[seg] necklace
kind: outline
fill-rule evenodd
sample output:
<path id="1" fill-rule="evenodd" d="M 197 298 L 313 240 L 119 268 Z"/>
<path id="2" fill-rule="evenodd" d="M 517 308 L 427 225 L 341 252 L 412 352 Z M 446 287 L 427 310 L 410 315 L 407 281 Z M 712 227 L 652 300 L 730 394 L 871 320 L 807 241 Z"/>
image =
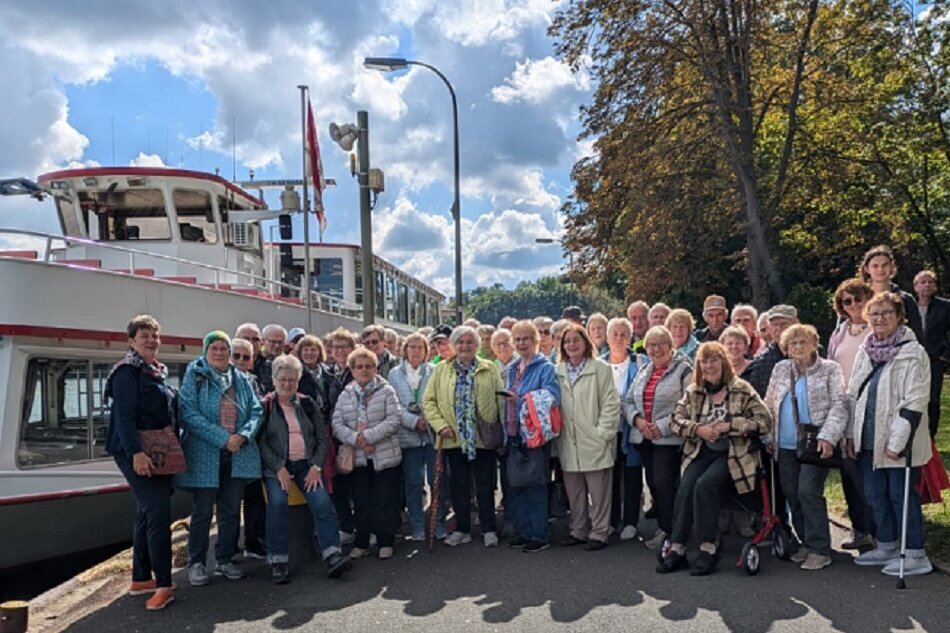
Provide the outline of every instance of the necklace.
<path id="1" fill-rule="evenodd" d="M 857 331 L 852 330 L 854 324 L 849 321 L 847 327 L 848 334 L 853 337 L 854 336 L 858 336 L 862 334 L 866 331 L 868 325 L 866 322 L 858 327 Z"/>

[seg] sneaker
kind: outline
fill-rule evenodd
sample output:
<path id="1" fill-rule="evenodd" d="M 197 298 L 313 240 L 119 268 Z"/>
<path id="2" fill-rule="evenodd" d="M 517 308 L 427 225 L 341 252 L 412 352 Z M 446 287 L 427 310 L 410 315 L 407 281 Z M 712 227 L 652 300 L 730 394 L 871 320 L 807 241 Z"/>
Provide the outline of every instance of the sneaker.
<path id="1" fill-rule="evenodd" d="M 620 534 L 620 540 L 625 541 L 632 540 L 637 537 L 638 531 L 636 526 L 632 525 L 625 525 Z"/>
<path id="2" fill-rule="evenodd" d="M 559 545 L 563 547 L 569 547 L 586 544 L 586 540 L 578 538 L 572 535 L 568 535 L 567 537 L 559 541 Z"/>
<path id="3" fill-rule="evenodd" d="M 341 545 L 349 545 L 353 543 L 355 539 L 355 536 L 353 532 L 340 531 L 339 533 L 340 541 Z"/>
<path id="4" fill-rule="evenodd" d="M 136 596 L 154 593 L 157 588 L 156 580 L 151 579 L 144 581 L 132 581 L 127 595 Z"/>
<path id="5" fill-rule="evenodd" d="M 453 547 L 471 542 L 471 534 L 455 531 L 448 535 L 444 541 L 445 545 Z"/>
<path id="6" fill-rule="evenodd" d="M 587 551 L 598 551 L 603 549 L 607 546 L 607 542 L 602 540 L 594 539 L 589 539 L 586 543 L 584 549 Z"/>
<path id="7" fill-rule="evenodd" d="M 899 554 L 896 544 L 890 544 L 878 543 L 875 548 L 864 553 L 855 558 L 855 564 L 863 566 L 885 566 L 894 561 L 898 560 Z"/>
<path id="8" fill-rule="evenodd" d="M 904 576 L 912 576 L 930 574 L 933 570 L 933 566 L 924 552 L 920 550 L 920 554 L 913 554 L 908 549 L 904 562 Z M 882 568 L 882 573 L 891 576 L 900 576 L 900 559 L 898 558 Z"/>
<path id="9" fill-rule="evenodd" d="M 873 537 L 870 535 L 855 531 L 850 538 L 841 544 L 842 549 L 849 550 L 858 550 L 867 547 L 873 547 L 875 544 Z"/>
<path id="10" fill-rule="evenodd" d="M 808 549 L 804 547 L 800 547 L 789 557 L 789 561 L 798 564 L 803 564 L 809 555 Z"/>
<path id="11" fill-rule="evenodd" d="M 801 565 L 800 568 L 806 570 L 815 571 L 831 565 L 832 561 L 830 556 L 813 553 L 809 553 L 807 557 Z"/>
<path id="12" fill-rule="evenodd" d="M 522 552 L 527 553 L 533 553 L 542 551 L 546 550 L 550 548 L 550 544 L 546 542 L 534 541 L 530 541 L 522 547 Z"/>
<path id="13" fill-rule="evenodd" d="M 499 540 L 496 532 L 490 531 L 492 532 L 486 532 L 483 536 L 484 547 L 497 547 L 499 544 Z"/>
<path id="14" fill-rule="evenodd" d="M 368 555 L 370 551 L 370 548 L 365 548 L 353 547 L 349 553 L 349 558 L 355 560 L 362 558 Z"/>
<path id="15" fill-rule="evenodd" d="M 688 561 L 686 555 L 671 550 L 667 556 L 657 565 L 656 570 L 657 573 L 665 574 L 688 568 Z"/>
<path id="16" fill-rule="evenodd" d="M 205 564 L 201 563 L 194 563 L 188 567 L 188 575 L 189 583 L 193 586 L 204 586 L 210 584 L 210 578 L 206 570 Z"/>
<path id="17" fill-rule="evenodd" d="M 507 546 L 512 549 L 521 549 L 525 547 L 529 542 L 525 537 L 521 536 L 517 536 L 509 541 Z"/>
<path id="18" fill-rule="evenodd" d="M 173 587 L 163 587 L 156 589 L 153 595 L 146 603 L 146 609 L 150 611 L 156 611 L 164 609 L 169 604 L 175 600 L 174 596 Z"/>
<path id="19" fill-rule="evenodd" d="M 249 548 L 244 550 L 244 559 L 264 560 L 266 557 L 266 552 L 262 549 L 251 549 Z"/>
<path id="20" fill-rule="evenodd" d="M 425 529 L 421 530 L 422 531 L 413 530 L 410 540 L 413 542 L 424 542 L 426 539 Z"/>
<path id="21" fill-rule="evenodd" d="M 387 560 L 392 558 L 394 554 L 394 547 L 384 547 L 379 547 L 378 556 L 379 560 Z"/>
<path id="22" fill-rule="evenodd" d="M 662 529 L 658 529 L 653 536 L 644 542 L 644 545 L 649 549 L 653 550 L 657 549 L 661 547 L 668 536 Z"/>
<path id="23" fill-rule="evenodd" d="M 248 575 L 233 563 L 229 562 L 225 564 L 218 563 L 213 573 L 217 576 L 226 578 L 229 580 L 239 580 L 244 578 Z"/>
<path id="24" fill-rule="evenodd" d="M 289 563 L 274 563 L 272 566 L 272 582 L 275 584 L 281 585 L 289 583 Z"/>
<path id="25" fill-rule="evenodd" d="M 327 562 L 328 570 L 327 575 L 331 578 L 338 578 L 344 573 L 351 570 L 353 566 L 351 559 L 340 552 L 335 552 L 328 557 Z"/>
<path id="26" fill-rule="evenodd" d="M 690 573 L 691 576 L 704 576 L 709 575 L 716 571 L 719 561 L 719 556 L 718 551 L 715 553 L 711 553 L 701 550 L 698 555 L 695 561 L 694 568 Z"/>

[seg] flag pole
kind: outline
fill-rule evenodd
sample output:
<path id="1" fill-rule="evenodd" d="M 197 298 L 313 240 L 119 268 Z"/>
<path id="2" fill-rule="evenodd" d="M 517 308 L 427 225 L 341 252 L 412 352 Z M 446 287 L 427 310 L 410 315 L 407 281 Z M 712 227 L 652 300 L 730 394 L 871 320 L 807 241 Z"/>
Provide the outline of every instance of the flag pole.
<path id="1" fill-rule="evenodd" d="M 307 334 L 313 334 L 312 313 L 312 295 L 310 286 L 311 270 L 311 264 L 309 234 L 309 216 L 310 206 L 307 181 L 307 116 L 306 99 L 309 89 L 308 85 L 297 85 L 300 91 L 301 103 L 302 138 L 302 162 L 303 168 L 302 179 L 303 183 L 302 196 L 304 255 L 304 281 L 302 285 L 305 290 L 305 303 L 307 314 Z"/>

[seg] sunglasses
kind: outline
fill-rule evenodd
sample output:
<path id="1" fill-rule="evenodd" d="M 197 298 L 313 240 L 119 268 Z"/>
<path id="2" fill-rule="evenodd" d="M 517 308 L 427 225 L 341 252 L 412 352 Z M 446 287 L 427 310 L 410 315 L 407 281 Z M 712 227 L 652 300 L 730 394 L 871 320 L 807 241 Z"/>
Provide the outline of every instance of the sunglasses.
<path id="1" fill-rule="evenodd" d="M 843 298 L 841 302 L 843 306 L 847 307 L 853 304 L 857 304 L 864 303 L 865 299 L 863 298 L 853 298 L 847 297 L 849 298 Z"/>
<path id="2" fill-rule="evenodd" d="M 547 329 L 543 330 L 540 330 L 539 333 L 541 335 L 549 335 L 551 334 L 551 330 Z"/>
<path id="3" fill-rule="evenodd" d="M 235 353 L 233 354 L 232 355 L 232 359 L 236 361 L 238 360 L 249 361 L 251 360 L 252 356 L 248 354 Z"/>
<path id="4" fill-rule="evenodd" d="M 376 365 L 370 364 L 357 364 L 352 367 L 352 369 L 357 370 L 363 371 L 364 370 L 376 369 Z"/>

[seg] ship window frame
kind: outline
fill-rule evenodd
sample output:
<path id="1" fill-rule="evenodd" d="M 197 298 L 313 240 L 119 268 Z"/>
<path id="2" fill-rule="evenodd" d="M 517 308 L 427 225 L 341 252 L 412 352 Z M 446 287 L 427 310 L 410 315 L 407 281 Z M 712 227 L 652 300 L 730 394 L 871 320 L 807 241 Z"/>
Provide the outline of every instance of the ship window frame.
<path id="1" fill-rule="evenodd" d="M 171 191 L 172 203 L 174 207 L 177 221 L 177 226 L 179 237 L 182 243 L 195 244 L 216 245 L 220 240 L 220 230 L 212 200 L 214 197 L 211 192 L 204 189 L 176 186 Z M 182 213 L 182 208 L 179 203 L 179 194 L 190 196 L 204 196 L 207 203 L 203 216 L 196 214 Z M 187 229 L 201 232 L 201 238 L 195 231 L 186 238 Z M 196 224 L 192 223 L 197 218 L 203 222 Z"/>

